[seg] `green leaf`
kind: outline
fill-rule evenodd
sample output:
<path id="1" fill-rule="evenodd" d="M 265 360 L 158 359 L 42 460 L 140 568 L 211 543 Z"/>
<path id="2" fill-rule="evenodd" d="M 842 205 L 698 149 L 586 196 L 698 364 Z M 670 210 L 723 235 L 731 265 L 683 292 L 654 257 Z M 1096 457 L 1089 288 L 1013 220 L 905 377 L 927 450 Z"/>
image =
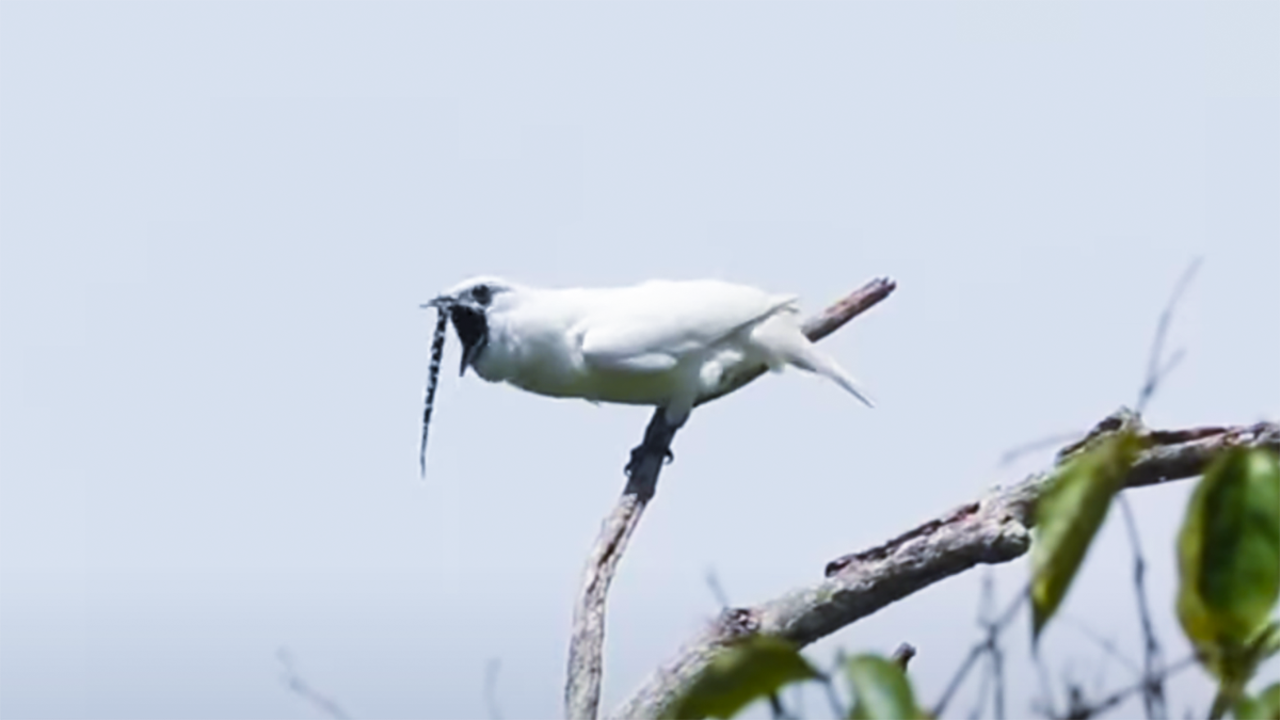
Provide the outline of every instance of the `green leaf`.
<path id="1" fill-rule="evenodd" d="M 1273 621 L 1262 632 L 1255 641 L 1257 652 L 1259 662 L 1268 660 L 1280 652 L 1280 621 Z"/>
<path id="2" fill-rule="evenodd" d="M 1232 710 L 1232 714 L 1235 720 L 1265 720 L 1265 717 L 1258 701 L 1252 698 L 1245 696 L 1240 699 Z"/>
<path id="3" fill-rule="evenodd" d="M 1036 541 L 1032 548 L 1032 570 L 1033 638 L 1036 639 L 1065 596 L 1094 536 L 1105 518 L 1114 495 L 1122 488 L 1130 468 L 1140 448 L 1140 440 L 1131 428 L 1100 440 L 1063 464 L 1036 505 Z"/>
<path id="4" fill-rule="evenodd" d="M 1211 464 L 1192 496 L 1178 540 L 1180 583 L 1177 607 L 1183 630 L 1201 653 L 1206 666 L 1220 678 L 1243 684 L 1263 655 L 1274 650 L 1275 638 L 1267 634 L 1268 618 L 1280 594 L 1280 456 L 1265 450 L 1232 449 L 1225 452 Z"/>
<path id="5" fill-rule="evenodd" d="M 754 636 L 732 646 L 709 664 L 697 678 L 662 713 L 663 718 L 697 719 L 710 717 L 729 718 L 751 702 L 776 692 L 786 684 L 819 677 L 818 673 L 799 653 L 793 644 L 779 638 L 766 636 Z"/>
<path id="6" fill-rule="evenodd" d="M 1233 711 L 1234 717 L 1238 720 L 1280 720 L 1280 683 L 1274 683 L 1255 698 L 1242 698 Z"/>
<path id="7" fill-rule="evenodd" d="M 876 655 L 860 655 L 845 662 L 845 672 L 851 686 L 855 704 L 850 716 L 856 720 L 904 720 L 924 717 L 916 704 L 911 686 L 900 666 L 896 663 Z"/>

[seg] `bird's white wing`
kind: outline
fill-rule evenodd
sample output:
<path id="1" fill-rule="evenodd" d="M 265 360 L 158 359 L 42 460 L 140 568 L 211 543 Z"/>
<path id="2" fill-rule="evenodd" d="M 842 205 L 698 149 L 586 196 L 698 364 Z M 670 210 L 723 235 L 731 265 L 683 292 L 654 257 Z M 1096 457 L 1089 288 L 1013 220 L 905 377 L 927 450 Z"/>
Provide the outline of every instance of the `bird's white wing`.
<path id="1" fill-rule="evenodd" d="M 670 369 L 690 354 L 704 352 L 744 326 L 754 323 L 796 300 L 793 296 L 771 295 L 755 288 L 716 281 L 653 281 L 637 286 L 610 291 L 581 322 L 578 328 L 584 360 L 593 366 L 631 372 L 660 372 Z"/>

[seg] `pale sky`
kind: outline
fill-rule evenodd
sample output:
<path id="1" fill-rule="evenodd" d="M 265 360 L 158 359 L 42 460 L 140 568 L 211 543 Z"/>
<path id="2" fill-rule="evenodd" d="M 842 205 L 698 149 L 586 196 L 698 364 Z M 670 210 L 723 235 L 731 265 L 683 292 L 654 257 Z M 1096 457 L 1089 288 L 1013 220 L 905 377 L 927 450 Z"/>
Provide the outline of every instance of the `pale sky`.
<path id="1" fill-rule="evenodd" d="M 823 344 L 879 401 L 870 411 L 830 384 L 790 371 L 695 411 L 619 572 L 609 607 L 603 706 L 612 708 L 718 610 L 704 577 L 712 568 L 734 604 L 753 604 L 819 578 L 828 559 L 870 546 L 1048 463 L 1050 450 L 997 468 L 1006 449 L 1049 435 L 1083 430 L 1137 394 L 1156 321 L 1178 276 L 1195 256 L 1205 264 L 1177 311 L 1169 342 L 1187 355 L 1148 410 L 1152 426 L 1246 423 L 1280 416 L 1280 306 L 1280 4 L 838 4 L 4 3 L 0 20 L 0 716 L 19 718 L 313 718 L 317 711 L 281 685 L 277 649 L 289 648 L 304 676 L 356 717 L 485 717 L 484 668 L 500 658 L 496 695 L 506 718 L 559 714 L 571 611 L 587 550 L 623 484 L 621 468 L 649 416 L 646 409 L 550 400 L 449 372 L 441 382 L 425 481 L 416 465 L 431 316 L 417 305 L 465 277 L 487 273 L 541 286 L 612 285 L 654 278 L 720 278 L 798 294 L 811 312 L 875 276 L 894 277 L 898 292 Z M 814 660 L 914 643 L 913 682 L 931 704 L 975 640 L 982 570 L 903 600 L 809 650 Z M 1120 523 L 1109 522 L 1062 611 L 1140 660 L 1129 552 Z M 1188 653 L 1172 611 L 1174 538 L 1191 482 L 1132 494 L 1150 565 L 1151 600 L 1170 661 Z M 1137 679 L 1067 620 L 1050 628 L 1041 647 L 1061 703 L 1065 677 L 1103 693 Z M 1023 622 L 1008 634 L 1011 713 L 1025 716 L 1037 687 Z M 1170 688 L 1173 715 L 1207 708 L 1211 686 L 1196 670 Z M 1002 604 L 1025 580 L 1020 561 L 994 570 Z"/>

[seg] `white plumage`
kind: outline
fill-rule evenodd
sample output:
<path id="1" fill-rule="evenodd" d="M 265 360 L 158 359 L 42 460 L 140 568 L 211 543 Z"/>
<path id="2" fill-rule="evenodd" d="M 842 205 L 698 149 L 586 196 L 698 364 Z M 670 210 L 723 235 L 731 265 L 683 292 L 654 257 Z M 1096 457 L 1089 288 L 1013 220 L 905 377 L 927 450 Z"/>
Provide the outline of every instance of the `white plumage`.
<path id="1" fill-rule="evenodd" d="M 487 381 L 507 383 L 540 395 L 664 407 L 667 422 L 676 428 L 685 422 L 698 396 L 716 391 L 727 369 L 744 362 L 778 368 L 790 365 L 827 377 L 865 403 L 872 403 L 843 369 L 801 333 L 795 296 L 770 294 L 752 287 L 711 280 L 685 281 L 652 281 L 630 287 L 589 289 L 546 289 L 527 287 L 489 276 L 464 281 L 428 304 L 448 311 L 464 347 L 462 372 L 469 366 Z"/>

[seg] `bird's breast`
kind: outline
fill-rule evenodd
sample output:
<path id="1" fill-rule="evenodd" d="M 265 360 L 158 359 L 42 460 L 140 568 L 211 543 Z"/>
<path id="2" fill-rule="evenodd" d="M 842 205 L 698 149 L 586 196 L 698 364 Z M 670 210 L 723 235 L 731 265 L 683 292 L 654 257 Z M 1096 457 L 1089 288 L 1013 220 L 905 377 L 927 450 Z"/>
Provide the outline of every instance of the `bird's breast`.
<path id="1" fill-rule="evenodd" d="M 550 322 L 538 317 L 523 317 L 519 313 L 491 318 L 489 342 L 475 364 L 476 371 L 482 378 L 494 382 L 507 382 L 523 389 L 546 395 L 571 395 L 583 381 L 584 369 L 580 351 L 576 348 L 563 323 Z"/>
<path id="2" fill-rule="evenodd" d="M 510 323 L 491 323 L 489 343 L 473 367 L 481 377 L 492 382 L 505 382 L 527 391 L 546 396 L 584 399 L 592 401 L 649 405 L 662 405 L 670 398 L 679 382 L 679 371 L 641 373 L 604 369 L 593 367 L 584 360 L 580 337 L 575 336 L 570 328 L 540 329 L 535 326 L 512 327 Z"/>

